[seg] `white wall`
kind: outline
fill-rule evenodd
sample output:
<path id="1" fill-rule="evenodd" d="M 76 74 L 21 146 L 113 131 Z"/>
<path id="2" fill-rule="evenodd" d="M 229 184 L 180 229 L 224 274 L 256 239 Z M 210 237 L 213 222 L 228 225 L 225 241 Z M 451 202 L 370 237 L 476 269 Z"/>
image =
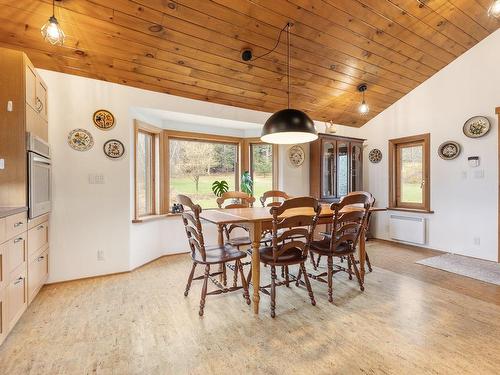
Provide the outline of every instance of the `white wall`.
<path id="1" fill-rule="evenodd" d="M 376 197 L 380 206 L 385 207 L 388 203 L 388 139 L 431 132 L 431 208 L 436 213 L 424 215 L 428 220 L 428 247 L 489 260 L 497 260 L 497 200 L 498 178 L 497 174 L 498 152 L 497 138 L 498 126 L 494 108 L 500 106 L 500 56 L 498 52 L 500 45 L 500 31 L 497 31 L 365 125 L 362 130 L 367 140 L 365 149 L 380 148 L 384 154 L 380 164 L 370 164 L 365 151 L 365 185 Z M 462 132 L 462 126 L 467 119 L 476 115 L 488 116 L 492 124 L 492 129 L 485 137 L 478 139 L 467 138 Z M 462 153 L 457 159 L 450 161 L 442 160 L 437 153 L 438 145 L 447 140 L 457 141 L 462 147 Z M 375 235 L 380 238 L 388 239 L 388 213 L 378 213 L 376 222 Z M 467 161 L 467 156 L 480 156 L 480 168 L 469 168 Z M 474 177 L 474 170 L 484 170 L 484 179 Z M 480 237 L 480 245 L 474 245 L 474 237 Z"/>

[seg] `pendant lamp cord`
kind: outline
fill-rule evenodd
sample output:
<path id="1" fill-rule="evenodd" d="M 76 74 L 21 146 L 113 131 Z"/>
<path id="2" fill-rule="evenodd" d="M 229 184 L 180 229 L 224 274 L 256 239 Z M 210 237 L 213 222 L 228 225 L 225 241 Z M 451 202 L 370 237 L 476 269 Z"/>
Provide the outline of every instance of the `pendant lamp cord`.
<path id="1" fill-rule="evenodd" d="M 55 17 L 55 0 L 53 0 L 53 17 Z"/>
<path id="2" fill-rule="evenodd" d="M 275 51 L 278 46 L 280 42 L 282 33 L 286 30 L 287 34 L 287 104 L 290 109 L 290 94 L 291 90 L 290 81 L 290 67 L 291 63 L 290 50 L 291 43 L 290 39 L 290 29 L 292 25 L 289 21 L 280 31 L 278 35 L 277 40 L 273 48 L 267 52 L 262 55 L 254 57 L 249 61 L 255 61 L 266 56 Z"/>
<path id="3" fill-rule="evenodd" d="M 287 23 L 287 98 L 288 110 L 290 107 L 290 66 L 291 62 L 290 55 L 290 47 L 291 43 L 290 38 L 290 23 Z"/>

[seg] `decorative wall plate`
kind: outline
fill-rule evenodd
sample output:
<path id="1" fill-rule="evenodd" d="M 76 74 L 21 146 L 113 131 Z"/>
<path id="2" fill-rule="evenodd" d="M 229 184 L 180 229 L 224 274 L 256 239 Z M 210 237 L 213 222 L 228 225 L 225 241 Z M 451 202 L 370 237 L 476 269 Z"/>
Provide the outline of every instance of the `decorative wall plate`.
<path id="1" fill-rule="evenodd" d="M 290 162 L 294 167 L 298 167 L 303 164 L 303 163 L 305 159 L 305 154 L 304 149 L 300 146 L 296 145 L 291 147 L 288 151 L 288 155 Z"/>
<path id="2" fill-rule="evenodd" d="M 120 158 L 124 155 L 125 149 L 125 148 L 122 142 L 118 140 L 114 139 L 109 139 L 111 140 L 106 141 L 103 146 L 103 150 L 106 156 L 110 158 L 115 160 Z"/>
<path id="3" fill-rule="evenodd" d="M 463 132 L 467 137 L 474 138 L 478 138 L 483 136 L 487 134 L 491 127 L 490 121 L 486 117 L 482 116 L 474 116 L 466 121 L 463 127 Z"/>
<path id="4" fill-rule="evenodd" d="M 369 153 L 368 158 L 369 156 L 369 161 L 373 163 L 379 163 L 382 159 L 382 152 L 378 149 L 372 149 Z"/>
<path id="5" fill-rule="evenodd" d="M 86 151 L 92 148 L 94 141 L 92 135 L 87 130 L 79 128 L 80 129 L 75 129 L 70 132 L 68 136 L 68 142 L 69 146 L 75 150 L 80 151 Z"/>
<path id="6" fill-rule="evenodd" d="M 450 160 L 455 159 L 459 155 L 461 150 L 461 146 L 456 142 L 452 141 L 446 141 L 439 146 L 438 150 L 438 154 L 442 159 L 446 160 Z"/>
<path id="7" fill-rule="evenodd" d="M 96 111 L 93 115 L 93 119 L 94 125 L 98 128 L 102 130 L 109 130 L 113 128 L 115 124 L 115 119 L 112 113 L 106 110 L 102 109 Z"/>

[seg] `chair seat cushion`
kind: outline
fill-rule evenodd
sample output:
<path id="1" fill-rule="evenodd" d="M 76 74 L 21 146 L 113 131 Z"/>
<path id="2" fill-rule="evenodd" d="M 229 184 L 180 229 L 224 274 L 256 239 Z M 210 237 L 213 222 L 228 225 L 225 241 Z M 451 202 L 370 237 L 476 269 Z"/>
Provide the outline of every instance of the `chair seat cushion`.
<path id="1" fill-rule="evenodd" d="M 268 264 L 275 265 L 285 265 L 298 264 L 308 259 L 302 254 L 302 250 L 296 247 L 288 249 L 285 253 L 279 256 L 275 263 L 273 256 L 273 249 L 270 245 L 269 247 L 264 247 L 260 248 L 260 256 L 261 262 Z"/>
<path id="2" fill-rule="evenodd" d="M 330 249 L 330 239 L 324 239 L 317 241 L 312 241 L 310 247 L 310 251 L 322 255 L 328 255 L 332 254 L 334 256 L 343 256 L 349 254 L 354 253 L 354 249 L 347 243 L 342 243 L 338 245 L 333 253 Z"/>
<path id="3" fill-rule="evenodd" d="M 224 246 L 216 246 L 206 247 L 206 259 L 204 260 L 200 253 L 196 250 L 192 257 L 194 261 L 202 264 L 214 264 L 234 261 L 240 259 L 245 258 L 247 254 L 237 249 L 229 244 L 225 244 Z"/>

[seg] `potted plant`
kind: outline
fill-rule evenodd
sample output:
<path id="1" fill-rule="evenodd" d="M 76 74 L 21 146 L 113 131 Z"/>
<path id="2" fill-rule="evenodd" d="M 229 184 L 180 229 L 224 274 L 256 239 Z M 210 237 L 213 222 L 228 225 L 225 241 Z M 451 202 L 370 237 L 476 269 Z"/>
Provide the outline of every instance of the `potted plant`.
<path id="1" fill-rule="evenodd" d="M 215 195 L 215 196 L 219 197 L 223 195 L 222 194 L 228 191 L 229 187 L 227 181 L 223 180 L 219 181 L 217 180 L 213 182 L 212 186 L 212 190 Z"/>
<path id="2" fill-rule="evenodd" d="M 242 174 L 241 179 L 241 191 L 246 193 L 252 196 L 253 194 L 253 181 L 251 176 L 249 172 L 247 171 L 246 171 Z"/>

